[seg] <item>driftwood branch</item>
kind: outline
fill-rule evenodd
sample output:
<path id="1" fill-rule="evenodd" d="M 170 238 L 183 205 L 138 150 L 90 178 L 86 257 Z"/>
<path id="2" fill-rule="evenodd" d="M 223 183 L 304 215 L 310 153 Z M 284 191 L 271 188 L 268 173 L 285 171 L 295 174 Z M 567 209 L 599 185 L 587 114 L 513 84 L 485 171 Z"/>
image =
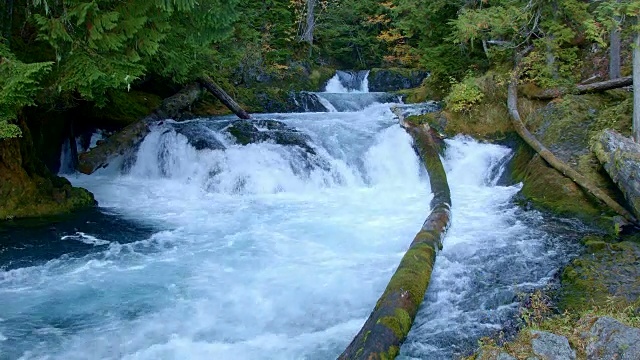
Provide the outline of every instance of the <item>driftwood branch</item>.
<path id="1" fill-rule="evenodd" d="M 434 196 L 431 202 L 432 211 L 411 244 L 371 314 L 360 331 L 339 358 L 344 360 L 363 359 L 393 359 L 398 355 L 400 347 L 410 330 L 429 283 L 437 252 L 441 247 L 442 239 L 450 223 L 450 215 L 451 199 L 446 174 L 438 153 L 436 144 L 427 125 L 416 126 L 402 123 L 412 137 L 429 174 L 431 186 Z"/>
<path id="2" fill-rule="evenodd" d="M 209 77 L 205 75 L 199 79 L 200 84 L 210 92 L 224 104 L 228 108 L 236 114 L 239 118 L 244 119 L 249 119 L 251 118 L 249 114 L 232 98 L 216 83 Z"/>
<path id="3" fill-rule="evenodd" d="M 605 204 L 614 211 L 625 218 L 629 222 L 637 224 L 637 221 L 632 214 L 605 193 L 585 177 L 560 160 L 529 132 L 523 123 L 518 110 L 517 103 L 518 96 L 517 91 L 517 86 L 519 75 L 519 60 L 518 60 L 508 88 L 508 110 L 511 117 L 513 126 L 520 137 L 530 146 L 552 167 L 570 179 L 590 194 Z"/>
<path id="4" fill-rule="evenodd" d="M 629 86 L 633 84 L 632 77 L 624 77 L 606 81 L 582 85 L 577 85 L 573 88 L 564 88 L 548 89 L 536 94 L 530 95 L 529 97 L 536 100 L 549 100 L 568 94 L 583 94 L 601 92 L 618 88 Z"/>
<path id="5" fill-rule="evenodd" d="M 117 133 L 109 137 L 105 142 L 98 146 L 79 156 L 78 170 L 83 173 L 87 174 L 91 174 L 100 168 L 106 167 L 113 158 L 123 154 L 136 146 L 150 132 L 149 125 L 152 123 L 169 118 L 177 118 L 184 109 L 192 105 L 201 96 L 201 87 L 197 84 L 191 84 L 176 94 L 164 100 L 160 106 L 149 115 L 141 120 L 134 122 Z"/>

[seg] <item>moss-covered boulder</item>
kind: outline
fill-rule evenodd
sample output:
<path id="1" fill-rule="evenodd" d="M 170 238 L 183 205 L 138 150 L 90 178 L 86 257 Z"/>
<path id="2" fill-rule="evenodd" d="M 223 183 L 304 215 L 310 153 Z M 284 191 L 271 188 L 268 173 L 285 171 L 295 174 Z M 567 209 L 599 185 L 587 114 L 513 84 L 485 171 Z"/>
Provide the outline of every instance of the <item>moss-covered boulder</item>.
<path id="1" fill-rule="evenodd" d="M 590 149 L 595 135 L 607 127 L 625 128 L 631 117 L 625 118 L 613 113 L 621 110 L 620 106 L 626 101 L 626 95 L 614 92 L 612 93 L 592 95 L 568 95 L 550 102 L 545 106 L 533 111 L 526 117 L 529 130 L 550 150 L 560 159 L 576 170 L 618 202 L 625 202 L 623 197 Z M 612 213 L 571 181 L 558 172 L 552 169 L 541 159 L 525 146 L 519 149 L 516 156 L 516 162 L 520 165 L 515 167 L 514 179 L 524 183 L 522 194 L 536 205 L 559 214 L 579 217 L 586 220 L 593 219 L 605 222 L 602 216 L 609 217 Z"/>
<path id="2" fill-rule="evenodd" d="M 85 189 L 73 187 L 66 179 L 53 175 L 40 160 L 36 157 L 30 132 L 25 123 L 21 122 L 22 138 L 6 139 L 0 140 L 0 220 L 18 218 L 37 217 L 62 214 L 81 209 L 95 206 L 96 202 L 92 194 Z"/>
<path id="3" fill-rule="evenodd" d="M 574 260 L 571 264 L 564 269 L 562 276 L 562 287 L 560 299 L 560 310 L 577 311 L 582 311 L 590 308 L 598 304 L 606 304 L 610 298 L 617 297 L 636 302 L 640 297 L 640 269 L 637 265 L 640 261 L 640 244 L 634 241 L 627 241 L 616 243 L 610 243 L 599 237 L 589 236 L 583 240 L 587 247 L 587 253 Z"/>
<path id="4" fill-rule="evenodd" d="M 515 155 L 511 167 L 512 181 L 523 182 L 522 198 L 534 207 L 561 215 L 577 217 L 606 226 L 611 224 L 609 217 L 614 215 L 569 179 L 552 168 L 531 149 L 515 136 L 506 105 L 506 86 L 503 78 L 500 74 L 488 73 L 474 80 L 485 96 L 467 111 L 458 112 L 445 108 L 441 111 L 422 115 L 420 121 L 427 122 L 430 126 L 449 137 L 461 133 L 483 140 L 506 142 L 515 149 Z M 613 128 L 628 134 L 630 127 L 631 110 L 628 94 L 613 91 L 605 94 L 589 95 L 569 95 L 548 103 L 519 98 L 519 109 L 529 130 L 560 159 L 567 163 L 602 189 L 611 197 L 620 202 L 625 200 L 591 151 L 592 138 L 605 128 Z"/>

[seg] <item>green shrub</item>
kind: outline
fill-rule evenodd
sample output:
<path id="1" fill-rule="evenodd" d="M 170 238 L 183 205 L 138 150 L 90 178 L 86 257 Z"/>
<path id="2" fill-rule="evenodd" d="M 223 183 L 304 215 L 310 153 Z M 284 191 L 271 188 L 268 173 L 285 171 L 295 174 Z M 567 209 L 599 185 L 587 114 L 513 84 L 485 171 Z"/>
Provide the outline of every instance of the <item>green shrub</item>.
<path id="1" fill-rule="evenodd" d="M 447 109 L 456 112 L 469 112 L 474 105 L 479 103 L 484 99 L 484 94 L 473 76 L 468 75 L 460 82 L 452 82 L 451 90 L 444 100 Z"/>

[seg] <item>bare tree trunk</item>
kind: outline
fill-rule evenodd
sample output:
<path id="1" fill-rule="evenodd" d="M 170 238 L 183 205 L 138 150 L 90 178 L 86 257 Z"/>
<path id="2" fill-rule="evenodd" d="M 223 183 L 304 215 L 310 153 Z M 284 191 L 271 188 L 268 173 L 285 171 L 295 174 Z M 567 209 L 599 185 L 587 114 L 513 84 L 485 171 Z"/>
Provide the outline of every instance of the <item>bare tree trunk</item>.
<path id="1" fill-rule="evenodd" d="M 620 19 L 616 17 L 614 20 L 615 24 L 611 30 L 610 34 L 609 63 L 609 78 L 613 80 L 621 77 L 621 42 L 619 26 L 619 21 Z"/>
<path id="2" fill-rule="evenodd" d="M 306 23 L 301 38 L 303 41 L 307 42 L 312 45 L 314 40 L 315 18 L 315 12 L 316 0 L 306 0 Z"/>
<path id="3" fill-rule="evenodd" d="M 605 193 L 585 177 L 560 160 L 529 132 L 523 123 L 518 110 L 517 103 L 517 86 L 519 75 L 519 58 L 515 70 L 508 88 L 508 110 L 511 117 L 513 126 L 520 137 L 530 146 L 552 167 L 570 179 L 593 196 L 605 204 L 614 211 L 625 218 L 629 222 L 635 224 L 639 224 L 632 214 Z"/>
<path id="4" fill-rule="evenodd" d="M 618 78 L 601 82 L 594 83 L 583 85 L 578 85 L 573 88 L 566 88 L 548 89 L 536 94 L 528 95 L 529 98 L 537 100 L 549 100 L 568 94 L 584 94 L 605 91 L 628 86 L 632 85 L 633 82 L 632 77 L 625 77 L 623 78 Z"/>
<path id="5" fill-rule="evenodd" d="M 635 35 L 633 51 L 633 83 L 634 101 L 633 124 L 633 132 L 634 138 L 637 143 L 640 143 L 640 31 L 637 31 Z M 640 23 L 640 16 L 637 21 Z"/>
<path id="6" fill-rule="evenodd" d="M 450 192 L 445 171 L 440 159 L 436 144 L 427 125 L 410 125 L 401 120 L 405 129 L 411 136 L 428 172 L 434 197 L 431 202 L 432 211 L 403 257 L 397 269 L 369 317 L 359 332 L 338 359 L 344 360 L 392 359 L 397 356 L 400 348 L 410 330 L 429 283 L 437 252 L 441 247 L 441 241 L 450 223 L 450 213 L 451 201 Z"/>

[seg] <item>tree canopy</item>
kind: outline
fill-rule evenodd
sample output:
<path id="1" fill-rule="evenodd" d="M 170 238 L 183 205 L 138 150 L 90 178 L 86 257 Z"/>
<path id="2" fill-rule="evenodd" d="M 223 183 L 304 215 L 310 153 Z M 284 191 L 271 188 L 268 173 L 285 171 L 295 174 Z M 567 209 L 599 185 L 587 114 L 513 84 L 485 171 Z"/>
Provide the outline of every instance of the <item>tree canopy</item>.
<path id="1" fill-rule="evenodd" d="M 126 91 L 152 78 L 174 84 L 184 84 L 205 73 L 227 78 L 250 72 L 255 67 L 287 68 L 294 63 L 330 64 L 336 67 L 358 69 L 389 66 L 424 68 L 431 73 L 431 80 L 445 88 L 469 74 L 510 62 L 515 51 L 527 47 L 534 49 L 525 60 L 527 79 L 545 87 L 578 80 L 581 58 L 579 52 L 591 46 L 607 47 L 607 33 L 617 30 L 627 34 L 638 29 L 634 20 L 640 12 L 640 2 L 631 0 L 454 0 L 275 0 L 253 1 L 227 0 L 131 0 L 126 2 L 111 0 L 6 0 L 0 3 L 3 23 L 0 51 L 0 138 L 19 135 L 18 129 L 11 125 L 23 107 L 46 104 L 56 108 L 72 107 L 77 101 L 88 101 L 99 107 L 108 105 L 110 93 Z"/>

